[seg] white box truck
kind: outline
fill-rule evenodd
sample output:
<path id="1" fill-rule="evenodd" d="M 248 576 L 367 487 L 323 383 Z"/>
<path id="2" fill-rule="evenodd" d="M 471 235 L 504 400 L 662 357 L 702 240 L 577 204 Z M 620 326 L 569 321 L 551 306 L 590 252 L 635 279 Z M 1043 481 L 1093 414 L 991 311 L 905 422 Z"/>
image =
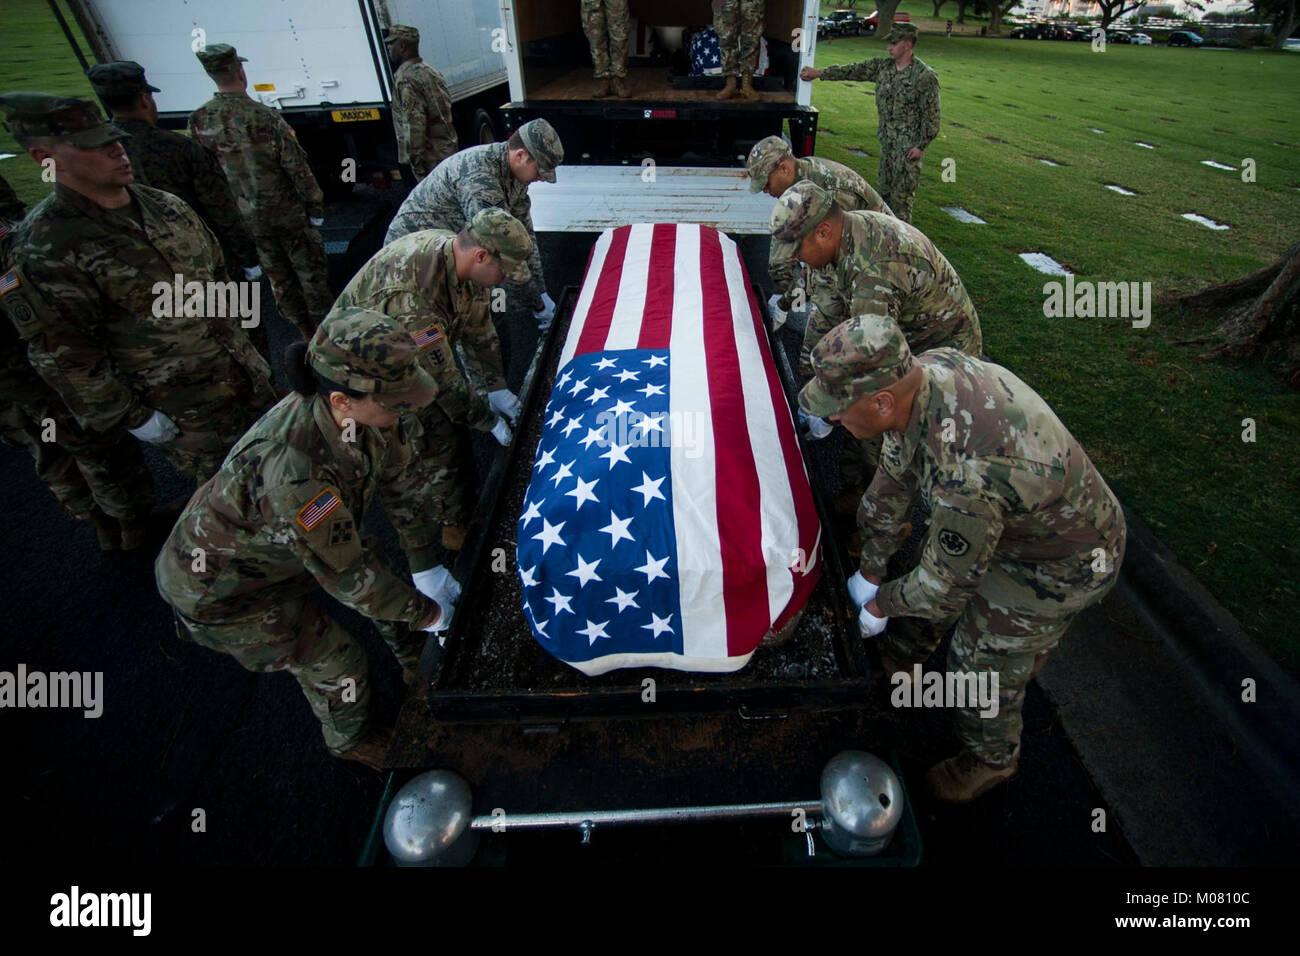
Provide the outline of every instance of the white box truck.
<path id="1" fill-rule="evenodd" d="M 417 27 L 421 34 L 421 55 L 446 78 L 462 146 L 493 141 L 502 131 L 499 107 L 508 96 L 506 60 L 500 49 L 501 30 L 497 0 L 83 0 L 65 0 L 99 62 L 125 59 L 140 62 L 155 87 L 161 126 L 184 129 L 189 113 L 212 97 L 215 88 L 194 54 L 200 44 L 230 43 L 245 57 L 251 96 L 282 111 L 306 149 L 323 188 L 345 194 L 340 178 L 341 161 L 349 156 L 358 160 L 357 181 L 366 182 L 375 174 L 389 175 L 397 162 L 391 117 L 392 75 L 382 40 L 382 29 L 395 22 Z M 88 66 L 72 31 L 66 30 L 70 42 Z"/>

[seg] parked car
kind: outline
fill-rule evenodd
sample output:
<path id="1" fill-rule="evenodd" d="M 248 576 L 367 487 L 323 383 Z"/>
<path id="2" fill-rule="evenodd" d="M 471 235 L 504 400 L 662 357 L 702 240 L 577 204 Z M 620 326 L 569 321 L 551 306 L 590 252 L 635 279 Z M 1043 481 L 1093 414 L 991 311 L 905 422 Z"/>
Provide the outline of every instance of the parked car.
<path id="1" fill-rule="evenodd" d="M 1068 41 L 1076 40 L 1079 38 L 1077 33 L 1074 28 L 1066 26 L 1055 26 L 1053 39 L 1057 40 Z"/>
<path id="2" fill-rule="evenodd" d="M 1199 47 L 1204 43 L 1204 39 L 1197 34 L 1189 31 L 1172 31 L 1169 36 L 1167 42 L 1169 46 L 1176 46 Z"/>
<path id="3" fill-rule="evenodd" d="M 859 36 L 872 32 L 873 28 L 856 11 L 844 10 L 837 10 L 830 13 L 826 19 L 829 33 L 834 36 Z"/>
<path id="4" fill-rule="evenodd" d="M 1051 39 L 1054 35 L 1055 28 L 1050 24 L 1035 23 L 1022 25 L 1014 29 L 1010 34 L 1010 38 L 1039 39 Z"/>
<path id="5" fill-rule="evenodd" d="M 1107 31 L 1107 42 L 1118 44 L 1126 44 L 1131 43 L 1131 36 L 1127 31 L 1115 30 L 1111 30 Z"/>
<path id="6" fill-rule="evenodd" d="M 866 22 L 873 32 L 879 27 L 879 16 L 878 11 L 874 11 L 866 18 Z M 909 13 L 901 11 L 896 11 L 893 20 L 894 23 L 911 23 L 911 18 Z"/>
<path id="7" fill-rule="evenodd" d="M 1152 40 L 1150 36 L 1144 33 L 1134 33 L 1131 38 L 1131 43 L 1135 45 L 1152 45 Z"/>

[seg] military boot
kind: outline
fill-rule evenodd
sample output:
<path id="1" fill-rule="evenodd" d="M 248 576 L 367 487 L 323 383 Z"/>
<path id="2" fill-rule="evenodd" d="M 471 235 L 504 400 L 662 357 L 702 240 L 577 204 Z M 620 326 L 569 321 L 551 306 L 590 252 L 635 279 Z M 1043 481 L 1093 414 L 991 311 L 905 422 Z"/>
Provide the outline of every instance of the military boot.
<path id="1" fill-rule="evenodd" d="M 376 771 L 383 771 L 384 761 L 392 739 L 393 728 L 373 729 L 356 745 L 344 751 L 330 750 L 331 754 L 341 759 L 357 761 Z"/>
<path id="2" fill-rule="evenodd" d="M 441 540 L 443 547 L 450 551 L 458 551 L 462 549 L 464 545 L 466 536 L 466 529 L 461 525 L 443 525 L 441 532 Z"/>
<path id="3" fill-rule="evenodd" d="M 87 519 L 94 527 L 99 547 L 103 551 L 117 550 L 122 547 L 119 522 L 106 514 L 96 505 L 92 507 Z"/>
<path id="4" fill-rule="evenodd" d="M 614 88 L 611 78 L 597 78 L 597 87 L 593 94 L 593 98 L 606 98 L 614 95 Z"/>
<path id="5" fill-rule="evenodd" d="M 739 95 L 745 99 L 751 101 L 756 101 L 760 99 L 760 95 L 753 85 L 752 75 L 747 72 L 742 81 Z"/>
<path id="6" fill-rule="evenodd" d="M 727 75 L 724 86 L 718 98 L 724 100 L 738 99 L 740 94 L 737 88 L 737 78 L 733 75 Z"/>
<path id="7" fill-rule="evenodd" d="M 936 765 L 929 770 L 926 776 L 927 789 L 933 797 L 944 802 L 953 803 L 965 803 L 973 801 L 1001 783 L 1015 776 L 1018 768 L 1018 755 L 1005 767 L 995 767 L 987 764 L 967 751 L 963 752 Z"/>
<path id="8" fill-rule="evenodd" d="M 618 98 L 622 98 L 626 99 L 630 96 L 630 92 L 623 77 L 614 77 L 611 83 L 613 95 Z"/>

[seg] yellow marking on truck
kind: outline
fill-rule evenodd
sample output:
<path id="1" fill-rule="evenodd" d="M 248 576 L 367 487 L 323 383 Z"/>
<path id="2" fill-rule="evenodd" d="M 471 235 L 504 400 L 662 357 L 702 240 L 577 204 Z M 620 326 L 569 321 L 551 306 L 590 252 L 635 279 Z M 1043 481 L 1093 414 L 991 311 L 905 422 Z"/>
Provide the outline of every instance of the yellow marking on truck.
<path id="1" fill-rule="evenodd" d="M 380 120 L 380 111 L 375 108 L 360 108 L 362 109 L 338 110 L 333 110 L 331 114 L 333 121 L 338 123 L 359 121 Z"/>
<path id="2" fill-rule="evenodd" d="M 255 91 L 263 92 L 268 91 L 275 91 L 275 84 L 263 83 L 261 84 L 254 84 Z"/>

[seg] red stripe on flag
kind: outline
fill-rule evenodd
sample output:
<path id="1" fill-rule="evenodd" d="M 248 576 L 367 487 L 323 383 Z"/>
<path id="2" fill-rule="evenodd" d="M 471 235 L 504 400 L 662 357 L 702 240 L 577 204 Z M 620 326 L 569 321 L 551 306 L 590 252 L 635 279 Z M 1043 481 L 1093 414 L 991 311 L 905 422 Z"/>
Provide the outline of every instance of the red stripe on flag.
<path id="1" fill-rule="evenodd" d="M 700 227 L 704 338 L 716 466 L 716 503 L 729 656 L 749 653 L 770 625 L 765 563 L 761 545 L 760 488 L 746 418 L 737 345 L 719 235 L 713 228 Z"/>
<path id="2" fill-rule="evenodd" d="M 675 281 L 675 254 L 677 225 L 661 223 L 655 225 L 653 231 L 646 292 L 646 300 L 637 347 L 641 349 L 667 349 L 670 343 Z"/>
<path id="3" fill-rule="evenodd" d="M 789 477 L 798 530 L 798 542 L 807 562 L 811 562 L 817 547 L 820 524 L 792 418 L 786 411 L 789 407 L 786 394 L 781 384 L 765 328 L 759 319 L 759 308 L 742 259 L 741 269 L 746 285 L 755 334 L 758 339 L 781 447 L 786 472 Z M 811 572 L 803 575 L 793 569 L 794 589 L 789 602 L 773 624 L 773 631 L 779 631 L 807 601 L 821 573 L 823 562 L 819 560 Z"/>
<path id="4" fill-rule="evenodd" d="M 627 226 L 615 229 L 573 356 L 604 350 L 618 297 L 631 227 Z"/>

